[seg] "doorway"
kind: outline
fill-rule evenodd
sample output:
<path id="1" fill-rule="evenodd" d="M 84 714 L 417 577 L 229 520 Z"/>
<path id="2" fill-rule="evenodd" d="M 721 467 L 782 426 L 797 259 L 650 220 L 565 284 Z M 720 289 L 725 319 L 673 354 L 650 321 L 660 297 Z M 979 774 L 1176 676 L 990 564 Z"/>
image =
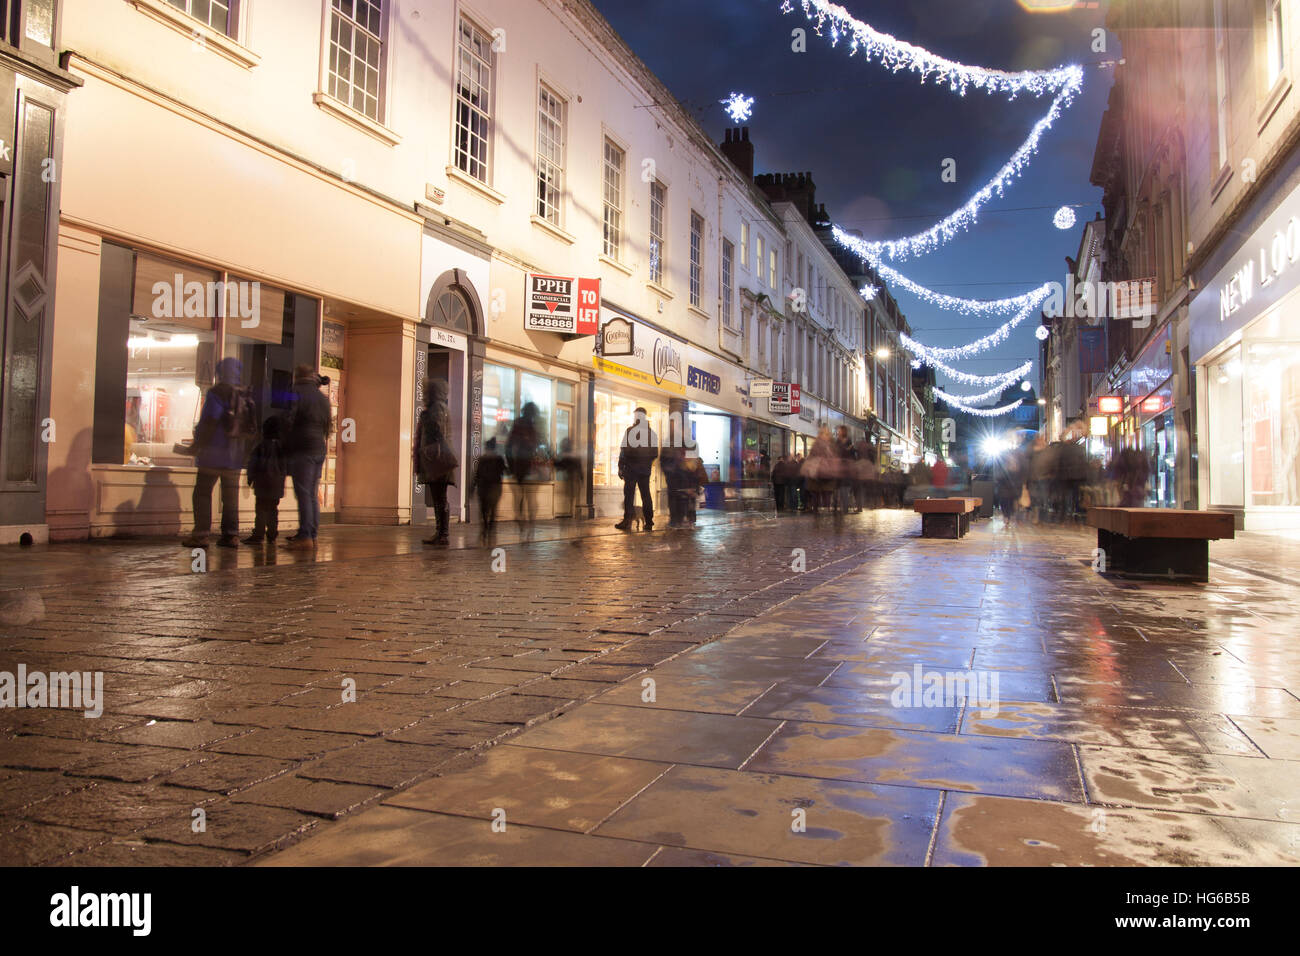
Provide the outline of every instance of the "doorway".
<path id="1" fill-rule="evenodd" d="M 448 491 L 449 514 L 452 521 L 465 520 L 465 488 L 468 474 L 465 435 L 465 352 L 430 343 L 428 330 L 425 326 L 417 336 L 415 370 L 415 424 L 424 405 L 426 381 L 439 381 L 447 386 L 449 427 L 448 439 L 459 460 L 454 486 Z M 412 525 L 431 525 L 435 522 L 434 510 L 425 503 L 425 488 L 416 474 L 412 487 Z"/>

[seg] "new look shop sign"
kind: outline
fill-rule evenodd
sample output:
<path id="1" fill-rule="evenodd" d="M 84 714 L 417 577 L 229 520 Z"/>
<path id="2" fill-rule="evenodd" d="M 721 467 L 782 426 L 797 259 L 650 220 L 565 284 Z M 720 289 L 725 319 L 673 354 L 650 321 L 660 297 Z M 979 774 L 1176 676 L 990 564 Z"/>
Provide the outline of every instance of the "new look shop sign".
<path id="1" fill-rule="evenodd" d="M 1197 295 L 1190 306 L 1191 346 L 1193 361 L 1198 361 L 1232 334 L 1260 317 L 1300 284 L 1300 189 L 1290 195 L 1251 236 Z"/>

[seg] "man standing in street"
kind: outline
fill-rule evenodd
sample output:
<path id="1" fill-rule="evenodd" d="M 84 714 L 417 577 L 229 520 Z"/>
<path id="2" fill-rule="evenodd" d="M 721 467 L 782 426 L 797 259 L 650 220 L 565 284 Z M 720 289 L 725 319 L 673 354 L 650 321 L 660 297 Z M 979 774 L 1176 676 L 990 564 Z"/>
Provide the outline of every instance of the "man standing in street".
<path id="1" fill-rule="evenodd" d="M 289 432 L 286 444 L 290 457 L 290 471 L 299 514 L 299 530 L 285 544 L 292 550 L 314 549 L 318 531 L 320 510 L 317 490 L 327 449 L 327 440 L 331 427 L 331 407 L 328 399 L 321 391 L 323 381 L 312 366 L 300 365 L 296 367 L 294 387 L 295 403 L 289 415 Z"/>
<path id="2" fill-rule="evenodd" d="M 634 410 L 634 422 L 625 432 L 621 442 L 618 463 L 618 475 L 624 482 L 624 516 L 622 521 L 614 526 L 619 530 L 629 530 L 634 516 L 634 500 L 636 489 L 640 489 L 644 527 L 647 532 L 653 530 L 653 504 L 650 486 L 650 478 L 654 463 L 658 456 L 658 439 L 650 426 L 646 409 L 639 407 Z"/>

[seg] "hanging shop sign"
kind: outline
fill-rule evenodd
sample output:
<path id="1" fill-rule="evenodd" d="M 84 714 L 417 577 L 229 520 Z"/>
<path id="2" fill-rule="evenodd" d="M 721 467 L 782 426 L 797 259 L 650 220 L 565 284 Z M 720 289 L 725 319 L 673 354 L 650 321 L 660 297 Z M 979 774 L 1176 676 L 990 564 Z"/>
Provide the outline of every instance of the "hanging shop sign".
<path id="1" fill-rule="evenodd" d="M 772 382 L 769 400 L 769 413 L 783 415 L 800 414 L 801 410 L 800 395 L 800 385 L 792 383 Z"/>
<path id="2" fill-rule="evenodd" d="M 1094 437 L 1106 437 L 1109 432 L 1109 421 L 1107 417 L 1103 416 L 1091 416 L 1089 420 L 1090 426 L 1090 435 Z"/>
<path id="3" fill-rule="evenodd" d="M 773 380 L 767 379 L 759 379 L 751 382 L 749 386 L 749 393 L 752 398 L 761 398 L 770 397 L 772 393 Z"/>
<path id="4" fill-rule="evenodd" d="M 567 277 L 528 273 L 526 277 L 526 295 L 525 330 L 581 335 L 597 335 L 599 324 L 600 279 Z"/>
<path id="5" fill-rule="evenodd" d="M 602 325 L 597 342 L 597 354 L 608 356 L 629 356 L 635 354 L 634 324 L 629 320 L 618 316 L 609 320 Z"/>

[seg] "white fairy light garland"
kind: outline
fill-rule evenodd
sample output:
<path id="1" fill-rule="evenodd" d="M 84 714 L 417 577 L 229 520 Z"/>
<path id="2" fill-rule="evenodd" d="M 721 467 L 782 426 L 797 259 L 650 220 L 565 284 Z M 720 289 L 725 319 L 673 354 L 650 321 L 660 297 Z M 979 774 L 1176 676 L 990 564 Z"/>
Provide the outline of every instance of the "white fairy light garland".
<path id="1" fill-rule="evenodd" d="M 937 371 L 941 371 L 962 384 L 1006 387 L 1017 379 L 1024 379 L 1032 369 L 1034 361 L 1030 360 L 1018 367 L 1000 374 L 981 376 L 963 372 L 954 369 L 932 354 L 932 350 L 922 345 L 903 333 L 899 333 L 900 344 L 924 364 L 934 367 Z"/>
<path id="2" fill-rule="evenodd" d="M 1002 393 L 1009 385 L 999 385 L 977 394 L 959 396 L 951 395 L 936 386 L 933 390 L 934 396 L 949 404 L 956 405 L 968 405 L 985 401 Z"/>
<path id="3" fill-rule="evenodd" d="M 945 218 L 922 232 L 892 240 L 862 242 L 862 246 L 869 257 L 883 256 L 892 259 L 902 259 L 931 252 L 971 227 L 978 219 L 979 210 L 995 197 L 1000 198 L 1008 185 L 1019 177 L 1038 147 L 1042 135 L 1049 129 L 1078 91 L 1082 81 L 1082 71 L 1078 69 L 1075 82 L 1062 90 L 1054 100 L 1047 114 L 1038 121 L 1026 140 L 994 177 L 962 206 Z"/>
<path id="4" fill-rule="evenodd" d="M 815 21 L 814 31 L 821 35 L 824 25 L 829 21 L 831 42 L 834 47 L 845 36 L 849 39 L 851 56 L 860 52 L 867 61 L 878 60 L 882 66 L 896 73 L 905 70 L 918 74 L 923 84 L 934 77 L 952 91 L 964 96 L 969 86 L 990 93 L 1003 93 L 1012 98 L 1023 92 L 1036 96 L 1068 87 L 1074 78 L 1075 67 L 1013 72 L 966 65 L 937 55 L 877 30 L 855 18 L 841 6 L 822 0 L 798 0 L 806 18 Z M 788 14 L 794 10 L 793 0 L 784 0 L 781 10 Z"/>
<path id="5" fill-rule="evenodd" d="M 969 407 L 959 403 L 948 401 L 947 405 L 964 413 L 976 416 L 989 418 L 996 417 L 1009 413 L 1023 404 L 1023 398 L 1008 405 L 990 409 Z"/>
<path id="6" fill-rule="evenodd" d="M 836 226 L 832 228 L 833 238 L 850 251 L 864 259 L 880 277 L 886 279 L 889 284 L 904 289 L 932 305 L 964 314 L 1007 314 L 1016 312 L 1028 307 L 1032 309 L 1045 300 L 1052 292 L 1052 283 L 1046 283 L 1024 294 L 1000 299 L 982 300 L 956 297 L 937 292 L 915 282 L 886 264 L 867 250 L 865 241 Z M 868 287 L 858 291 L 869 301 L 880 291 L 874 287 Z M 871 289 L 871 294 L 867 295 L 867 288 Z"/>

